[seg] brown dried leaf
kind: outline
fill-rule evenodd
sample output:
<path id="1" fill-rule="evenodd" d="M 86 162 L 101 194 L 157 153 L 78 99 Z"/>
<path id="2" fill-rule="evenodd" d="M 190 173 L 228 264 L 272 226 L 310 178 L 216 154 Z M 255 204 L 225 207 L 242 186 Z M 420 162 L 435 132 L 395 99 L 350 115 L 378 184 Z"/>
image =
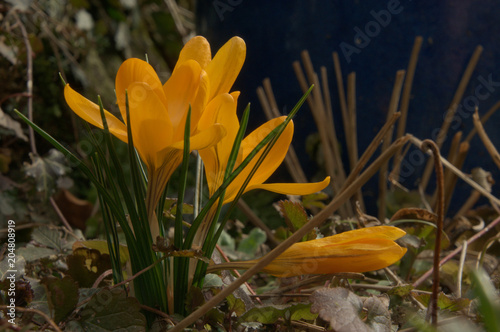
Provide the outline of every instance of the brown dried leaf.
<path id="1" fill-rule="evenodd" d="M 437 216 L 436 214 L 424 209 L 418 208 L 403 208 L 399 210 L 391 217 L 391 222 L 396 220 L 407 219 L 412 219 L 423 220 L 428 221 L 434 224 L 438 223 L 437 222 Z"/>

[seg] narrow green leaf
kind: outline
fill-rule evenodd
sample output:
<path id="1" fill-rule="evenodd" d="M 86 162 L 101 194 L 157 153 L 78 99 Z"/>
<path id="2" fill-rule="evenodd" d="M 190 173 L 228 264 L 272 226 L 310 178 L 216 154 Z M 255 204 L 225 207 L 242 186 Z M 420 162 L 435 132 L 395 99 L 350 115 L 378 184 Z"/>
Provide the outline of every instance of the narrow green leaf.
<path id="1" fill-rule="evenodd" d="M 500 331 L 500 307 L 496 290 L 491 281 L 483 270 L 478 271 L 474 271 L 471 275 L 473 282 L 474 282 L 473 289 L 479 300 L 479 311 L 482 315 L 487 332 L 493 332 Z"/>

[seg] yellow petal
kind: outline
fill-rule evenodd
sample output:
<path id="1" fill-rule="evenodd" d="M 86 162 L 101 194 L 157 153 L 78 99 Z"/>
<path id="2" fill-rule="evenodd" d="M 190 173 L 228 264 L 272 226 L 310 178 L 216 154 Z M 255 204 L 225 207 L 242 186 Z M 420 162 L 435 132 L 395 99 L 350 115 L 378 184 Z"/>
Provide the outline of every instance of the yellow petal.
<path id="1" fill-rule="evenodd" d="M 246 46 L 244 40 L 238 37 L 233 37 L 219 50 L 211 62 L 207 66 L 205 69 L 210 79 L 210 90 L 209 99 L 213 99 L 217 94 L 229 92 L 240 71 L 245 59 L 246 53 Z"/>
<path id="2" fill-rule="evenodd" d="M 221 185 L 230 152 L 239 128 L 239 122 L 236 113 L 236 101 L 230 94 L 221 94 L 211 101 L 204 111 L 198 125 L 199 130 L 204 130 L 210 126 L 217 123 L 224 125 L 227 133 L 217 144 L 207 148 L 199 149 L 200 155 L 204 163 L 206 176 L 210 194 L 213 194 L 218 188 Z"/>
<path id="3" fill-rule="evenodd" d="M 282 163 L 288 151 L 288 149 L 292 140 L 294 129 L 293 121 L 291 121 L 282 133 L 262 163 L 250 182 L 248 186 L 259 185 L 266 181 Z M 246 158 L 251 151 L 273 130 L 281 124 L 287 118 L 283 116 L 271 120 L 262 125 L 250 134 L 243 140 L 241 145 L 242 159 Z M 246 168 L 245 171 L 249 172 L 258 159 L 258 157 L 262 154 L 264 149 L 262 149 L 259 153 Z"/>
<path id="4" fill-rule="evenodd" d="M 211 60 L 211 53 L 210 46 L 208 42 L 204 37 L 200 36 L 195 36 L 188 41 L 184 46 L 180 53 L 179 58 L 177 64 L 180 64 L 188 60 L 194 60 L 199 63 L 202 69 L 206 68 Z"/>
<path id="5" fill-rule="evenodd" d="M 103 125 L 100 111 L 100 107 L 96 104 L 90 101 L 75 91 L 66 83 L 64 90 L 64 94 L 66 101 L 71 109 L 80 117 L 91 124 L 102 129 Z M 104 110 L 105 115 L 110 132 L 122 141 L 127 142 L 127 130 L 125 124 L 110 113 L 108 111 Z"/>
<path id="6" fill-rule="evenodd" d="M 224 126 L 220 124 L 214 124 L 214 125 L 202 131 L 195 135 L 190 137 L 190 150 L 201 150 L 216 144 L 218 142 L 226 135 L 226 130 Z M 179 141 L 169 146 L 171 148 L 181 150 L 184 148 L 184 141 Z"/>
<path id="7" fill-rule="evenodd" d="M 174 136 L 175 140 L 182 140 L 183 138 L 185 120 L 190 106 L 194 102 L 198 92 L 202 70 L 199 64 L 193 60 L 187 60 L 176 67 L 171 76 L 165 84 L 163 88 L 167 101 L 166 103 L 169 117 L 175 132 Z"/>
<path id="8" fill-rule="evenodd" d="M 163 160 L 157 159 L 157 153 L 173 143 L 173 133 L 172 126 L 167 115 L 167 111 L 164 105 L 158 96 L 148 84 L 142 83 L 132 83 L 129 88 L 137 91 L 142 90 L 140 99 L 135 99 L 135 95 L 131 95 L 129 99 L 131 128 L 135 147 L 143 160 L 149 167 L 159 167 L 163 164 Z"/>
<path id="9" fill-rule="evenodd" d="M 405 235 L 404 231 L 398 228 L 389 226 L 378 226 L 350 231 L 319 239 L 294 244 L 264 269 L 268 273 L 281 277 L 305 274 L 324 274 L 344 272 L 363 272 L 381 269 L 392 264 L 397 261 L 406 253 L 406 249 L 402 248 L 393 241 Z"/>
<path id="10" fill-rule="evenodd" d="M 403 257 L 406 252 L 406 248 L 402 248 L 393 241 L 385 239 L 366 239 L 363 241 L 346 243 L 326 248 L 320 248 L 305 245 L 297 246 L 297 245 L 315 241 L 316 240 L 300 243 L 296 243 L 287 250 L 275 260 L 262 270 L 277 277 L 285 277 L 296 276 L 306 274 L 327 274 L 345 272 L 364 272 L 377 270 L 388 266 L 396 262 Z"/>
<path id="11" fill-rule="evenodd" d="M 210 84 L 208 75 L 203 69 L 200 76 L 199 88 L 195 100 L 193 101 L 191 113 L 191 120 L 192 124 L 191 129 L 191 133 L 194 134 L 197 130 L 198 123 L 200 122 L 200 118 L 204 112 L 204 111 L 207 106 L 208 100 L 208 96 Z"/>
<path id="12" fill-rule="evenodd" d="M 164 105 L 166 105 L 166 100 L 161 82 L 152 66 L 143 60 L 132 58 L 124 61 L 118 70 L 115 82 L 115 87 L 117 98 L 117 102 L 124 121 L 126 121 L 126 97 L 125 93 L 127 89 L 129 104 L 132 99 L 137 102 L 138 102 L 146 98 L 144 92 L 140 87 L 144 85 L 136 85 L 130 86 L 135 83 L 142 83 L 148 85 L 152 91 L 156 94 L 158 101 Z"/>
<path id="13" fill-rule="evenodd" d="M 330 177 L 326 177 L 322 182 L 310 183 L 287 183 L 265 184 L 258 184 L 252 185 L 247 187 L 247 191 L 257 189 L 261 189 L 281 194 L 290 195 L 308 195 L 322 190 L 328 185 L 330 181 Z"/>

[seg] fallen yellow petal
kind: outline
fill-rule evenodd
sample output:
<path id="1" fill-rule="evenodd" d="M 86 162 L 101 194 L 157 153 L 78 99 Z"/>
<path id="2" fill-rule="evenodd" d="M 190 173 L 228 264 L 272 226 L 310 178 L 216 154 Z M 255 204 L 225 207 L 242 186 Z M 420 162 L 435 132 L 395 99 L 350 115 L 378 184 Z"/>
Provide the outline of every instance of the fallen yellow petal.
<path id="1" fill-rule="evenodd" d="M 278 277 L 289 277 L 310 274 L 329 274 L 345 272 L 364 272 L 378 270 L 391 265 L 401 259 L 407 251 L 393 241 L 407 234 L 403 230 L 390 226 L 378 226 L 350 231 L 319 239 L 304 242 L 296 243 L 291 246 L 263 269 L 262 271 Z M 255 260 L 225 263 L 213 266 L 208 270 L 231 269 L 247 269 L 256 264 L 260 259 Z"/>

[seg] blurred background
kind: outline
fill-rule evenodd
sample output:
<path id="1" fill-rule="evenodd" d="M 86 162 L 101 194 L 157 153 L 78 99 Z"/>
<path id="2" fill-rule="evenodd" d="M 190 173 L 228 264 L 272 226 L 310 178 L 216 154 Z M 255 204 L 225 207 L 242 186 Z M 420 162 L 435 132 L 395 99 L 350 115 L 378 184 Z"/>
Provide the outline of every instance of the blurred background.
<path id="1" fill-rule="evenodd" d="M 460 101 L 461 108 L 452 124 L 442 151 L 447 156 L 452 136 L 460 130 L 466 137 L 473 128 L 472 112 L 476 105 L 483 115 L 500 100 L 500 70 L 496 63 L 500 53 L 500 46 L 496 39 L 500 32 L 499 14 L 500 3 L 490 0 L 479 3 L 471 0 L 457 1 L 313 1 L 215 0 L 211 1 L 137 0 L 50 0 L 0 0 L 1 25 L 0 41 L 0 212 L 3 221 L 12 218 L 30 223 L 45 223 L 55 218 L 53 206 L 72 206 L 69 219 L 78 227 L 96 228 L 94 201 L 97 197 L 93 188 L 56 153 L 50 153 L 50 144 L 36 136 L 35 149 L 30 145 L 27 127 L 13 113 L 13 108 L 32 115 L 34 122 L 76 152 L 86 154 L 84 127 L 64 103 L 62 78 L 80 93 L 95 101 L 100 94 L 107 108 L 114 110 L 114 77 L 121 62 L 130 57 L 148 58 L 162 80 L 166 81 L 184 43 L 197 33 L 206 36 L 214 52 L 233 36 L 238 35 L 247 42 L 247 59 L 233 89 L 241 91 L 239 111 L 251 102 L 251 129 L 266 121 L 256 90 L 267 76 L 271 82 L 279 112 L 286 115 L 301 97 L 302 92 L 292 66 L 293 61 L 301 60 L 301 52 L 307 49 L 315 72 L 324 66 L 327 74 L 334 122 L 345 171 L 349 170 L 345 136 L 352 133 L 344 128 L 332 52 L 338 53 L 344 86 L 349 73 L 356 72 L 355 99 L 357 150 L 362 153 L 385 122 L 397 70 L 407 69 L 415 38 L 423 36 L 410 97 L 406 131 L 421 139 L 431 138 L 440 127 L 470 60 L 479 44 L 483 48 Z M 314 120 L 308 104 L 304 104 L 295 121 L 294 147 L 309 181 L 325 176 L 323 155 Z M 498 179 L 498 169 L 477 136 L 472 138 L 462 169 L 468 175 L 476 166 L 492 173 L 492 179 Z M 410 149 L 407 155 L 409 166 L 399 180 L 402 186 L 414 191 L 427 163 Z M 377 215 L 378 180 L 375 176 L 362 190 L 367 213 Z M 451 202 L 450 214 L 458 210 L 470 194 L 470 187 L 458 180 Z M 500 147 L 500 115 L 494 113 L 484 126 L 494 144 Z M 288 181 L 292 179 L 283 167 L 271 181 Z M 427 193 L 432 194 L 435 186 L 431 177 Z M 247 200 L 252 201 L 261 194 L 256 193 Z M 493 185 L 493 194 L 498 191 L 498 185 Z"/>

